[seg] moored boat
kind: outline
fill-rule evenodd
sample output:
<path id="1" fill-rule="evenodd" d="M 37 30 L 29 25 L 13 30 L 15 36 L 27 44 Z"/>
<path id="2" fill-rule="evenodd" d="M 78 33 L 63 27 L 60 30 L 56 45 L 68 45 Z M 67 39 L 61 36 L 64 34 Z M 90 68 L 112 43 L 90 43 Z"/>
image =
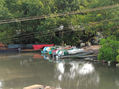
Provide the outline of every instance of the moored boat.
<path id="1" fill-rule="evenodd" d="M 86 51 L 82 48 L 83 49 L 76 48 L 72 48 L 66 51 L 68 51 L 68 54 L 72 55 L 70 54 L 75 54 L 83 52 L 84 52 Z"/>

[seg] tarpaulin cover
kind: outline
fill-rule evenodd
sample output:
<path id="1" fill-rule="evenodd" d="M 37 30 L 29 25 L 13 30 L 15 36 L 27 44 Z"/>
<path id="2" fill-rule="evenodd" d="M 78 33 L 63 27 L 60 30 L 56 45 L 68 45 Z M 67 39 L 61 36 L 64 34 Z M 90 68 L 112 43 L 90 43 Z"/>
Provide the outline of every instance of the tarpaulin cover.
<path id="1" fill-rule="evenodd" d="M 39 45 L 33 45 L 34 50 L 38 50 L 43 48 L 46 47 L 54 46 L 54 44 L 43 44 Z"/>

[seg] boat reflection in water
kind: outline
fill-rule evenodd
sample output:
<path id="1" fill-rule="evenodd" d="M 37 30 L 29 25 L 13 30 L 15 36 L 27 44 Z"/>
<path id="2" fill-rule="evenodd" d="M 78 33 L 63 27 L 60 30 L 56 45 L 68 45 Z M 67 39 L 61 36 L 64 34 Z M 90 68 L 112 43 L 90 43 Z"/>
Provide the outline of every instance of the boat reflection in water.
<path id="1" fill-rule="evenodd" d="M 2 89 L 3 85 L 3 81 L 0 80 L 0 89 Z"/>
<path id="2" fill-rule="evenodd" d="M 58 75 L 59 73 L 58 77 L 58 80 L 61 81 L 63 76 L 65 72 L 65 63 L 63 62 L 58 63 L 56 64 L 57 72 L 59 72 Z"/>
<path id="3" fill-rule="evenodd" d="M 63 60 L 55 60 L 55 61 L 52 59 L 51 58 L 50 56 L 46 55 L 44 55 L 44 59 L 48 60 L 53 60 L 52 61 L 55 62 L 56 68 L 55 67 L 55 72 L 54 76 L 56 81 L 55 82 L 53 86 L 61 88 L 59 87 L 62 87 L 62 89 L 64 85 L 64 89 L 67 85 L 67 89 L 80 89 L 78 88 L 83 89 L 93 89 L 98 88 L 99 82 L 100 82 L 100 78 L 93 64 L 89 62 L 79 61 L 72 61 L 66 62 Z"/>
<path id="4" fill-rule="evenodd" d="M 83 65 L 79 70 L 79 74 L 84 75 L 89 74 L 94 72 L 95 70 L 92 64 L 88 63 L 84 64 Z"/>
<path id="5" fill-rule="evenodd" d="M 97 74 L 95 69 L 92 63 L 84 62 L 80 62 L 74 61 L 67 63 L 66 63 L 63 61 L 56 64 L 55 74 L 56 72 L 55 76 L 56 80 L 58 80 L 60 83 L 57 84 L 57 87 L 63 86 L 67 86 L 67 89 L 71 89 L 69 88 L 76 89 L 89 89 L 93 88 L 91 89 L 97 88 L 99 83 L 100 79 L 99 75 Z M 73 87 L 72 85 L 73 83 Z"/>

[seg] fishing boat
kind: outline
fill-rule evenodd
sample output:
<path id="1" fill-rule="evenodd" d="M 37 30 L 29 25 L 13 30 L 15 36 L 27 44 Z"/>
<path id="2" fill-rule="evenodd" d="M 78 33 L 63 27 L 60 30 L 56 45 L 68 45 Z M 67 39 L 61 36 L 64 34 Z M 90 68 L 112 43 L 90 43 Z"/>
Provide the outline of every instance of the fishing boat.
<path id="1" fill-rule="evenodd" d="M 69 55 L 70 55 L 79 53 L 84 52 L 86 51 L 83 49 L 76 48 L 72 48 L 68 50 L 67 51 Z"/>
<path id="2" fill-rule="evenodd" d="M 77 59 L 77 58 L 80 59 L 89 58 L 93 58 L 97 56 L 93 54 L 95 53 L 92 51 L 88 51 L 90 52 L 82 52 L 75 54 L 67 55 L 59 57 L 62 59 L 70 58 Z"/>

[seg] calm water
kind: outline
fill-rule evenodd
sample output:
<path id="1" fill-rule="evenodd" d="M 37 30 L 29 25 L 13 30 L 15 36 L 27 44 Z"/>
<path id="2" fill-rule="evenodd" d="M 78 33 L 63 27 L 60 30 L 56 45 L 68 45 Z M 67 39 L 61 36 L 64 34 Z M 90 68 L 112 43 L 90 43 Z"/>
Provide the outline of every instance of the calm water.
<path id="1" fill-rule="evenodd" d="M 109 67 L 108 67 L 104 64 L 95 63 L 85 62 L 78 60 L 73 60 L 57 61 L 45 60 L 48 59 L 46 56 L 44 61 L 43 57 L 38 54 L 30 53 L 26 53 L 28 54 L 24 54 L 6 55 L 0 55 L 0 89 L 23 89 L 23 87 L 35 84 L 39 84 L 48 85 L 56 87 L 60 87 L 64 89 L 119 89 L 119 68 Z"/>

